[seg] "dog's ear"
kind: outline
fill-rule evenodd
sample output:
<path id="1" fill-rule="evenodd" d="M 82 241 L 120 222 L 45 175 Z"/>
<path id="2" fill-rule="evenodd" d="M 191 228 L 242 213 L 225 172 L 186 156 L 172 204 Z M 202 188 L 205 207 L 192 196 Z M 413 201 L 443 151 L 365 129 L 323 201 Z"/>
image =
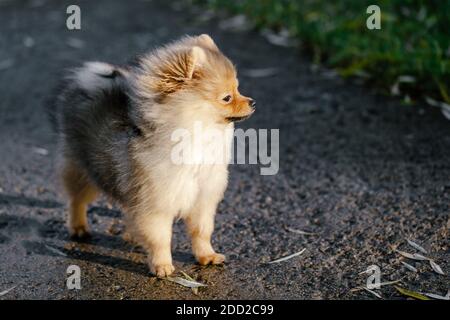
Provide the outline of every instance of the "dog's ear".
<path id="1" fill-rule="evenodd" d="M 219 51 L 219 50 L 213 39 L 207 34 L 202 34 L 196 38 L 198 39 L 198 40 L 201 45 L 213 51 Z"/>
<path id="2" fill-rule="evenodd" d="M 156 78 L 152 86 L 161 96 L 165 96 L 169 94 L 177 91 L 185 87 L 190 83 L 192 79 L 200 77 L 201 72 L 199 70 L 206 61 L 207 57 L 206 56 L 205 50 L 198 46 L 188 48 L 184 48 L 172 53 L 165 57 L 164 63 L 159 66 L 156 76 Z"/>
<path id="3" fill-rule="evenodd" d="M 195 71 L 199 69 L 206 61 L 207 57 L 205 52 L 201 47 L 195 46 L 191 48 L 189 53 L 190 57 L 190 63 L 186 74 L 188 79 L 192 79 Z"/>
<path id="4" fill-rule="evenodd" d="M 206 61 L 206 53 L 201 47 L 195 46 L 194 47 L 183 49 L 173 53 L 168 56 L 164 64 L 160 70 L 160 76 L 167 81 L 173 80 L 179 83 L 185 82 L 193 78 L 194 74 Z"/>

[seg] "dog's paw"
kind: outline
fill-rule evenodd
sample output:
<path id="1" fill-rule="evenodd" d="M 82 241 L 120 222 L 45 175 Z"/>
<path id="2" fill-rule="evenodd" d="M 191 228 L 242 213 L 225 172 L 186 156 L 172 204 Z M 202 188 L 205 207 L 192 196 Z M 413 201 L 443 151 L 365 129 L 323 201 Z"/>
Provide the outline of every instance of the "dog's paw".
<path id="1" fill-rule="evenodd" d="M 198 261 L 200 265 L 217 264 L 221 264 L 225 262 L 226 257 L 222 254 L 217 253 L 213 253 L 213 254 L 202 256 L 197 257 L 197 261 Z"/>
<path id="2" fill-rule="evenodd" d="M 74 239 L 85 239 L 90 237 L 90 234 L 87 227 L 88 226 L 82 225 L 78 226 L 70 226 L 69 229 L 69 233 L 71 238 Z"/>
<path id="3" fill-rule="evenodd" d="M 155 264 L 150 266 L 151 272 L 155 275 L 160 278 L 166 277 L 170 275 L 174 272 L 175 269 L 173 265 L 171 264 Z"/>

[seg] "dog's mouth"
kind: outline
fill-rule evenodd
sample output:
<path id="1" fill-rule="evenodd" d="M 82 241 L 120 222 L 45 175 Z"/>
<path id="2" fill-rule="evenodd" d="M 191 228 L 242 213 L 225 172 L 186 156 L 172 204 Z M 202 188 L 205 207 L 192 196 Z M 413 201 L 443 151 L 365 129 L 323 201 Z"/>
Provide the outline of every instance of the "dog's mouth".
<path id="1" fill-rule="evenodd" d="M 238 122 L 243 121 L 251 117 L 251 116 L 254 112 L 254 109 L 252 112 L 248 114 L 243 116 L 233 117 L 227 117 L 226 120 L 230 122 Z"/>
<path id="2" fill-rule="evenodd" d="M 239 117 L 227 117 L 226 119 L 230 122 L 239 122 L 247 119 L 251 116 L 249 115 L 245 116 Z"/>

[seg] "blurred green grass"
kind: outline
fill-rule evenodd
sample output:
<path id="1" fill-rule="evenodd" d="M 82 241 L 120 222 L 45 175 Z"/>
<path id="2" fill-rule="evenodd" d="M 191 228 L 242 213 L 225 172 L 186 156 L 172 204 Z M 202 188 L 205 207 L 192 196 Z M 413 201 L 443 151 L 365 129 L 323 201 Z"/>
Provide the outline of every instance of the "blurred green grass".
<path id="1" fill-rule="evenodd" d="M 450 0 L 382 0 L 378 1 L 358 0 L 335 1 L 313 0 L 200 0 L 201 3 L 215 10 L 225 9 L 234 14 L 244 13 L 258 28 L 270 28 L 276 30 L 287 29 L 291 35 L 301 41 L 301 46 L 311 54 L 315 63 L 324 63 L 338 70 L 341 75 L 346 76 L 369 75 L 369 81 L 389 92 L 400 76 L 412 76 L 416 81 L 399 84 L 401 93 L 415 99 L 426 96 L 450 103 L 449 91 L 450 77 Z M 381 9 L 381 30 L 369 30 L 366 26 L 366 19 L 370 16 L 365 11 L 370 4 L 377 4 Z"/>

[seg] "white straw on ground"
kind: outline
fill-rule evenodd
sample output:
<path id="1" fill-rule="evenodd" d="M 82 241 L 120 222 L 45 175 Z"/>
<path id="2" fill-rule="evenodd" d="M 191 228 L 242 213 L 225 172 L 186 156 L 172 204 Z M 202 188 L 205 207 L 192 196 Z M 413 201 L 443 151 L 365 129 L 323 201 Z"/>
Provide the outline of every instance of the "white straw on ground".
<path id="1" fill-rule="evenodd" d="M 441 103 L 441 112 L 449 121 L 450 119 L 450 105 L 445 103 Z"/>
<path id="2" fill-rule="evenodd" d="M 426 260 L 430 260 L 430 258 L 428 258 L 420 254 L 416 253 L 413 254 L 399 250 L 395 249 L 396 252 L 405 257 L 410 259 L 423 261 Z"/>
<path id="3" fill-rule="evenodd" d="M 12 67 L 14 64 L 14 60 L 12 59 L 8 59 L 0 61 L 0 71 L 3 70 L 5 70 Z"/>
<path id="4" fill-rule="evenodd" d="M 286 29 L 281 30 L 278 34 L 268 29 L 265 29 L 261 31 L 261 34 L 265 37 L 268 42 L 276 46 L 289 47 L 293 46 L 293 42 L 291 40 L 289 36 L 289 31 Z"/>
<path id="5" fill-rule="evenodd" d="M 401 279 L 398 280 L 385 282 L 382 282 L 377 285 L 380 287 L 384 286 L 391 285 L 401 282 Z M 349 290 L 352 292 L 353 292 L 370 289 L 364 286 L 359 286 L 361 287 L 356 287 Z"/>
<path id="6" fill-rule="evenodd" d="M 223 30 L 236 31 L 243 31 L 247 30 L 251 28 L 251 24 L 245 15 L 240 14 L 230 18 L 223 20 L 219 22 L 219 28 Z"/>
<path id="7" fill-rule="evenodd" d="M 297 233 L 295 234 L 308 235 L 315 235 L 318 233 L 309 232 L 301 230 L 299 230 L 287 227 L 289 228 L 286 229 L 290 232 Z"/>
<path id="8" fill-rule="evenodd" d="M 179 284 L 186 287 L 191 288 L 206 287 L 207 285 L 194 281 L 189 280 L 181 278 L 182 277 L 167 277 L 163 279 Z"/>
<path id="9" fill-rule="evenodd" d="M 379 284 L 380 287 L 383 286 L 395 284 L 401 282 L 400 278 L 399 280 L 392 281 L 382 282 Z"/>
<path id="10" fill-rule="evenodd" d="M 39 147 L 32 147 L 32 151 L 37 154 L 44 156 L 47 156 L 49 153 L 47 149 Z"/>
<path id="11" fill-rule="evenodd" d="M 280 258 L 270 262 L 267 262 L 270 264 L 282 262 L 293 258 L 302 254 L 302 253 L 307 249 L 305 248 L 300 251 L 296 253 L 289 255 L 285 257 Z"/>
<path id="12" fill-rule="evenodd" d="M 407 239 L 406 239 L 409 245 L 422 252 L 422 253 L 427 254 L 428 252 L 423 247 L 416 243 L 411 240 Z"/>
<path id="13" fill-rule="evenodd" d="M 436 273 L 443 275 L 445 275 L 445 274 L 441 268 L 437 263 L 430 259 L 429 261 L 432 268 Z"/>
<path id="14" fill-rule="evenodd" d="M 409 270 L 414 272 L 418 272 L 417 268 L 416 268 L 413 266 L 403 261 L 400 262 Z"/>
<path id="15" fill-rule="evenodd" d="M 363 289 L 369 292 L 379 298 L 382 299 L 382 296 L 376 292 L 372 290 L 365 287 L 363 287 Z"/>
<path id="16" fill-rule="evenodd" d="M 4 296 L 5 295 L 15 288 L 17 286 L 14 286 L 12 287 L 1 292 L 0 291 L 0 296 Z"/>
<path id="17" fill-rule="evenodd" d="M 186 279 L 190 281 L 194 281 L 195 283 L 195 280 L 186 273 L 182 271 L 181 272 Z M 192 292 L 196 295 L 198 295 L 198 287 L 193 287 L 195 288 L 191 288 Z"/>
<path id="18" fill-rule="evenodd" d="M 429 293 L 421 293 L 424 295 L 434 299 L 443 300 L 450 300 L 450 295 L 447 294 L 446 296 L 442 296 L 437 294 Z"/>
<path id="19" fill-rule="evenodd" d="M 279 70 L 280 69 L 271 67 L 271 68 L 251 69 L 245 69 L 241 71 L 241 75 L 242 74 L 245 76 L 252 78 L 256 78 L 269 77 L 277 74 L 278 72 L 279 74 Z"/>
<path id="20" fill-rule="evenodd" d="M 46 248 L 53 253 L 54 253 L 61 256 L 67 257 L 67 255 L 63 252 L 55 248 L 48 245 L 45 245 Z"/>

